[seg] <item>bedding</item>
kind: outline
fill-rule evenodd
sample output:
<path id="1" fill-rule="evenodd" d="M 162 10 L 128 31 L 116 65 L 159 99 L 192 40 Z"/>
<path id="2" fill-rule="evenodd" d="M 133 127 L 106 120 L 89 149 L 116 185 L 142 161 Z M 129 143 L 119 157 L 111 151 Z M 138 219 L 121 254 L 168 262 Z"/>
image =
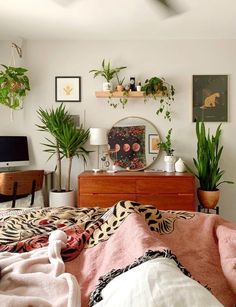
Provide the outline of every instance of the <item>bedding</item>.
<path id="1" fill-rule="evenodd" d="M 220 303 L 227 307 L 233 307 L 236 303 L 236 225 L 224 220 L 219 216 L 193 212 L 169 211 L 159 211 L 154 207 L 140 204 L 130 201 L 120 201 L 111 208 L 71 208 L 67 207 L 38 209 L 34 208 L 23 210 L 16 209 L 0 213 L 0 251 L 15 253 L 27 252 L 48 246 L 48 240 L 50 233 L 56 229 L 63 230 L 67 236 L 67 245 L 61 252 L 65 265 L 65 271 L 76 277 L 81 290 L 81 306 L 103 304 L 103 298 L 101 294 L 104 289 L 104 280 L 106 280 L 105 286 L 112 286 L 111 282 L 115 281 L 116 276 L 107 283 L 106 274 L 112 277 L 117 270 L 121 270 L 124 275 L 123 269 L 127 267 L 133 269 L 132 265 L 148 253 L 156 253 L 170 261 L 175 258 L 184 275 L 197 283 L 216 298 Z"/>

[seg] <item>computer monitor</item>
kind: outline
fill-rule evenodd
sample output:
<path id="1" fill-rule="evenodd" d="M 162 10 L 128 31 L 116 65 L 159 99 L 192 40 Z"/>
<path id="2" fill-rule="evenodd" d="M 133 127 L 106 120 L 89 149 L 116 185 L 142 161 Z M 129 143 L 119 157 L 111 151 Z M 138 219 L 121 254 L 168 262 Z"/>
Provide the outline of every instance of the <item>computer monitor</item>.
<path id="1" fill-rule="evenodd" d="M 27 136 L 0 136 L 0 167 L 2 168 L 26 166 L 29 165 L 28 140 L 27 142 Z"/>

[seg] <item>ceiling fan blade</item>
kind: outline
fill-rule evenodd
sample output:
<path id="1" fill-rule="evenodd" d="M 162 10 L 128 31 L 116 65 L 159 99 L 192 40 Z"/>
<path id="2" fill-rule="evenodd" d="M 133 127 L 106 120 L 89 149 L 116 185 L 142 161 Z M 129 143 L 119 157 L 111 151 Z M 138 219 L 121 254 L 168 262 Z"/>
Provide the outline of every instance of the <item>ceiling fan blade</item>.
<path id="1" fill-rule="evenodd" d="M 172 15 L 179 14 L 183 11 L 168 0 L 154 0 L 160 3 L 168 12 L 168 13 Z"/>

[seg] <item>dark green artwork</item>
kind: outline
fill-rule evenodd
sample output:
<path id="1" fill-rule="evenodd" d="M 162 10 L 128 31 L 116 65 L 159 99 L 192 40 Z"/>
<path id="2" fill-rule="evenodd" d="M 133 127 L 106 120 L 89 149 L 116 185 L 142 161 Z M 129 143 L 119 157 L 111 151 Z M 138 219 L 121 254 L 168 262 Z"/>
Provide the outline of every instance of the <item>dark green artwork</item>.
<path id="1" fill-rule="evenodd" d="M 228 118 L 228 75 L 193 75 L 193 121 L 200 120 L 207 122 L 226 122 Z"/>

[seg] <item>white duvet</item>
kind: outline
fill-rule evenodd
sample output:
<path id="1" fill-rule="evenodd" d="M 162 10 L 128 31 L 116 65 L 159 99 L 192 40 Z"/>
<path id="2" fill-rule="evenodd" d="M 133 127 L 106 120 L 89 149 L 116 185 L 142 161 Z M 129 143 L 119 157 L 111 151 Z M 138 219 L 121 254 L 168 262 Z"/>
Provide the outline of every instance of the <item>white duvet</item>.
<path id="1" fill-rule="evenodd" d="M 174 260 L 166 258 L 157 258 L 146 262 L 113 279 L 102 291 L 103 300 L 95 305 L 97 307 L 166 307 L 213 307 L 223 306 L 210 292 L 197 282 L 188 277 L 181 272 L 174 261 Z"/>

